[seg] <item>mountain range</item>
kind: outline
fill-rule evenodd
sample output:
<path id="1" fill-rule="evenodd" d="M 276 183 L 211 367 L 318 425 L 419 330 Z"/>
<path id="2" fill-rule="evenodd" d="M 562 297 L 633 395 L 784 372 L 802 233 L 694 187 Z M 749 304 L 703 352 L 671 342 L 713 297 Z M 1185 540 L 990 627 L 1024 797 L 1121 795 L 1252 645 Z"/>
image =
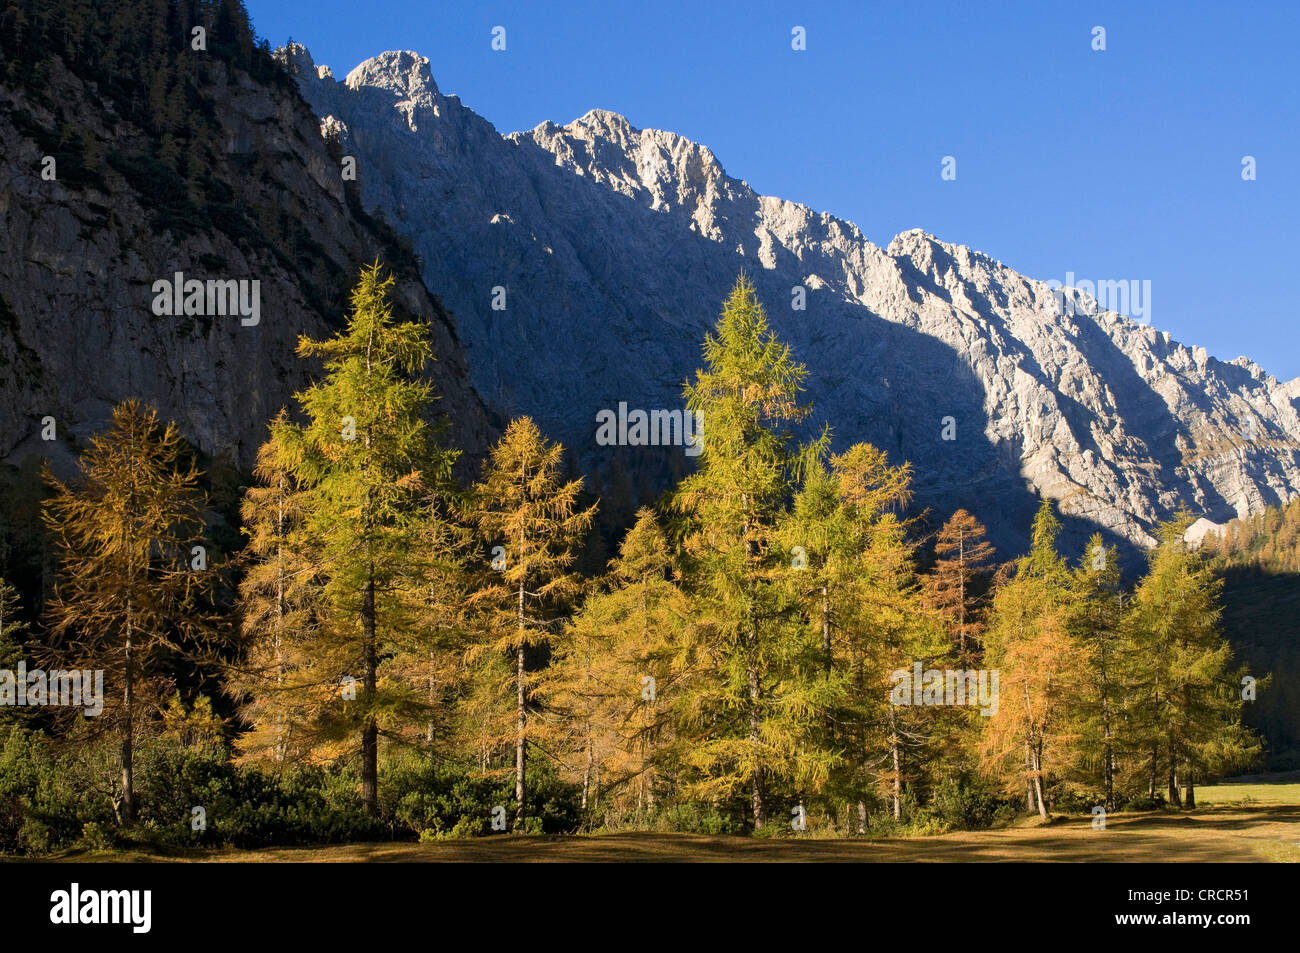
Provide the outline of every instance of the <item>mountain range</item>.
<path id="1" fill-rule="evenodd" d="M 604 411 L 682 409 L 682 385 L 702 363 L 701 344 L 741 272 L 754 282 L 775 331 L 808 369 L 809 435 L 830 424 L 837 450 L 863 439 L 914 465 L 916 503 L 940 520 L 961 506 L 978 515 L 1005 556 L 1021 549 L 1038 496 L 1055 498 L 1077 543 L 1098 526 L 1132 551 L 1151 544 L 1156 525 L 1181 505 L 1218 524 L 1294 498 L 1300 490 L 1300 380 L 1280 383 L 1244 357 L 1226 363 L 1071 291 L 1066 309 L 1052 288 L 972 249 L 912 229 L 879 248 L 849 221 L 752 190 L 703 145 L 596 108 L 573 122 L 504 135 L 435 84 L 429 61 L 413 52 L 383 52 L 338 80 L 300 45 L 272 52 L 250 44 L 247 23 L 215 27 L 209 56 L 178 54 L 184 23 L 151 34 L 148 4 L 120 8 L 142 24 L 6 47 L 0 98 L 5 173 L 0 188 L 0 459 L 15 466 L 35 455 L 63 467 L 125 396 L 154 403 L 211 462 L 247 474 L 270 419 L 316 369 L 294 355 L 299 335 L 321 336 L 340 324 L 358 267 L 380 257 L 397 273 L 396 310 L 428 320 L 438 361 L 429 369 L 454 441 L 472 466 L 511 416 L 528 414 L 571 451 L 608 517 L 651 500 L 692 465 L 683 447 L 607 447 L 595 436 Z M 260 281 L 261 319 L 155 314 L 153 284 L 179 272 L 202 279 Z M 107 41 L 107 34 L 138 36 L 138 50 Z M 58 440 L 45 441 L 47 417 L 56 421 Z M 49 157 L 58 160 L 57 178 L 42 175 Z"/>
<path id="2" fill-rule="evenodd" d="M 1292 498 L 1300 485 L 1300 379 L 1281 383 L 1245 357 L 1227 363 L 1139 321 L 1101 308 L 1093 297 L 1025 276 L 985 254 L 911 229 L 879 248 L 852 223 L 797 203 L 757 193 L 727 172 L 709 148 L 667 131 L 637 128 L 624 116 L 596 108 L 563 127 L 550 123 L 506 135 L 436 86 L 428 60 L 412 52 L 387 52 L 361 63 L 340 81 L 298 44 L 278 51 L 328 135 L 356 160 L 363 204 L 408 238 L 423 264 L 423 277 L 454 313 L 474 389 L 499 415 L 530 414 L 589 470 L 601 471 L 616 450 L 596 442 L 596 416 L 606 408 L 681 408 L 682 384 L 701 363 L 701 342 L 739 272 L 754 281 L 774 329 L 808 368 L 807 391 L 817 421 L 831 424 L 837 449 L 863 439 L 914 465 L 917 502 L 943 515 L 963 506 L 986 522 L 1000 548 L 1020 549 L 1037 495 L 1052 497 L 1080 535 L 1098 526 L 1129 547 L 1150 546 L 1156 524 L 1182 505 L 1216 523 Z"/>

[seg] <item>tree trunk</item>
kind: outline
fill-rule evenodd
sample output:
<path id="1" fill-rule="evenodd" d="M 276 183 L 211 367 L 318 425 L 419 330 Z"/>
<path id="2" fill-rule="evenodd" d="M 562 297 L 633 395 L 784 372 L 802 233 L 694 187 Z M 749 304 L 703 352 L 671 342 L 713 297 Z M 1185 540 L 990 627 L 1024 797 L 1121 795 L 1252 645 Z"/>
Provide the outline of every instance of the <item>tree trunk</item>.
<path id="1" fill-rule="evenodd" d="M 134 655 L 132 609 L 128 599 L 125 633 L 124 696 L 124 724 L 121 747 L 122 787 L 122 804 L 121 815 L 123 824 L 128 827 L 135 821 L 135 804 L 133 778 L 133 724 L 134 720 L 133 705 Z"/>
<path id="2" fill-rule="evenodd" d="M 647 727 L 646 753 L 643 757 L 643 768 L 646 780 L 646 799 L 648 808 L 653 811 L 655 804 L 655 783 L 657 779 L 657 737 L 657 713 L 652 713 L 653 723 Z"/>
<path id="3" fill-rule="evenodd" d="M 825 671 L 828 679 L 831 675 L 833 662 L 829 598 L 827 585 L 823 585 L 821 589 L 822 601 L 822 633 L 823 649 L 825 656 Z"/>
<path id="4" fill-rule="evenodd" d="M 1041 782 L 1041 777 L 1035 773 L 1033 781 L 1035 796 L 1036 796 L 1038 812 L 1041 818 L 1045 820 L 1049 820 L 1050 816 L 1043 797 Z"/>
<path id="5" fill-rule="evenodd" d="M 526 710 L 525 679 L 525 650 L 521 641 L 516 653 L 516 676 L 517 730 L 515 750 L 516 774 L 515 794 L 516 800 L 515 824 L 517 828 L 521 828 L 524 818 L 526 790 L 526 747 L 525 736 L 527 715 Z M 522 589 L 519 598 L 522 600 Z"/>
<path id="6" fill-rule="evenodd" d="M 373 712 L 377 683 L 376 614 L 374 574 L 372 565 L 369 570 L 363 600 L 362 614 L 364 649 L 364 691 L 367 702 L 367 709 L 362 736 L 362 796 L 365 809 L 372 816 L 378 816 L 377 775 L 378 731 L 376 718 Z"/>
<path id="7" fill-rule="evenodd" d="M 888 708 L 890 732 L 890 743 L 893 769 L 892 786 L 892 815 L 895 820 L 901 820 L 901 753 L 894 709 L 892 705 Z"/>
<path id="8" fill-rule="evenodd" d="M 1026 682 L 1023 687 L 1028 722 L 1026 728 L 1026 764 L 1029 774 L 1027 781 L 1030 787 L 1030 811 L 1034 810 L 1032 802 L 1036 800 L 1038 812 L 1042 818 L 1047 819 L 1048 813 L 1043 794 L 1041 779 L 1041 742 L 1037 745 L 1030 739 L 1034 736 L 1033 708 L 1028 686 Z"/>
<path id="9" fill-rule="evenodd" d="M 429 702 L 431 713 L 436 703 L 437 691 L 437 683 L 436 676 L 431 674 L 429 678 L 428 691 Z M 434 719 L 431 715 L 426 724 L 426 743 L 431 747 L 435 739 L 435 726 Z M 431 669 L 436 664 L 436 660 L 433 651 L 429 653 Z"/>
<path id="10" fill-rule="evenodd" d="M 1104 768 L 1104 801 L 1105 809 L 1109 812 L 1114 812 L 1116 809 L 1114 793 L 1114 756 L 1108 734 L 1104 754 L 1105 759 Z"/>
<path id="11" fill-rule="evenodd" d="M 756 831 L 763 825 L 765 818 L 763 788 L 764 779 L 760 751 L 761 721 L 759 672 L 757 666 L 758 625 L 754 600 L 754 580 L 752 576 L 746 579 L 746 609 L 747 631 L 746 635 L 748 692 L 750 705 L 748 738 L 751 761 L 751 797 L 752 817 Z M 742 504 L 745 508 L 745 516 L 742 529 L 742 535 L 749 560 L 756 566 L 758 555 L 757 541 L 751 535 L 752 525 L 747 494 L 742 494 Z"/>
<path id="12" fill-rule="evenodd" d="M 752 811 L 755 829 L 762 827 L 764 820 L 763 772 L 759 762 L 760 718 L 758 673 L 751 660 L 748 670 L 748 677 L 750 705 L 749 740 L 753 762 L 751 773 L 751 797 Z"/>
<path id="13" fill-rule="evenodd" d="M 364 807 L 371 816 L 378 816 L 377 779 L 378 731 L 376 718 L 373 712 L 375 702 L 377 665 L 375 575 L 373 547 L 374 517 L 371 488 L 367 483 L 365 491 L 364 528 L 367 563 L 366 583 L 363 595 L 362 617 L 363 627 L 363 687 L 366 700 L 366 715 L 362 735 L 362 794 Z M 370 349 L 373 339 L 373 328 L 366 355 L 366 373 L 368 379 L 372 371 Z M 367 455 L 371 447 L 371 434 L 368 428 L 363 436 Z M 367 479 L 367 457 L 363 457 L 361 465 L 363 480 Z"/>
<path id="14" fill-rule="evenodd" d="M 762 827 L 765 819 L 763 788 L 763 773 L 760 757 L 761 714 L 759 674 L 756 665 L 758 635 L 752 593 L 748 602 L 747 675 L 750 710 L 748 738 L 752 760 L 751 773 L 751 799 L 752 813 L 755 829 Z M 748 532 L 748 519 L 745 526 Z"/>
<path id="15" fill-rule="evenodd" d="M 1025 743 L 1025 756 L 1024 760 L 1025 770 L 1026 800 L 1026 808 L 1027 812 L 1032 813 L 1036 810 L 1034 795 L 1034 788 L 1032 778 L 1032 762 L 1031 745 L 1027 740 Z"/>
<path id="16" fill-rule="evenodd" d="M 1043 792 L 1041 777 L 1041 752 L 1031 748 L 1032 765 L 1033 771 L 1032 777 L 1034 793 L 1036 797 L 1039 816 L 1045 820 L 1050 820 L 1050 814 L 1047 808 Z"/>
<path id="17" fill-rule="evenodd" d="M 1195 797 L 1194 778 L 1192 769 L 1189 763 L 1186 767 L 1185 797 L 1183 803 L 1184 808 L 1191 810 L 1196 807 Z"/>
<path id="18" fill-rule="evenodd" d="M 591 735 L 590 721 L 586 725 L 587 740 L 586 751 L 586 762 L 583 774 L 582 787 L 581 808 L 584 813 L 588 810 L 591 777 L 594 759 L 593 745 Z"/>
<path id="19" fill-rule="evenodd" d="M 892 805 L 892 812 L 895 820 L 901 820 L 901 770 L 900 753 L 896 736 L 892 742 L 893 778 Z"/>
<path id="20" fill-rule="evenodd" d="M 521 831 L 525 815 L 526 793 L 526 754 L 527 702 L 525 680 L 526 661 L 525 654 L 526 617 L 525 612 L 526 572 L 519 577 L 517 593 L 517 625 L 518 643 L 516 653 L 516 738 L 515 751 L 516 773 L 515 795 L 516 799 L 515 828 Z M 519 532 L 518 559 L 522 562 L 526 548 L 525 530 L 522 525 Z M 527 487 L 527 465 L 521 464 L 520 485 Z"/>
<path id="21" fill-rule="evenodd" d="M 657 776 L 658 693 L 656 680 L 648 712 L 646 712 L 641 735 L 641 770 L 643 774 L 645 795 L 647 807 L 653 812 L 655 804 L 654 786 Z M 644 588 L 641 597 L 642 644 L 650 644 L 650 621 L 646 596 Z"/>
<path id="22" fill-rule="evenodd" d="M 959 528 L 958 535 L 958 602 L 959 622 L 958 627 L 959 649 L 958 664 L 965 668 L 967 655 L 966 640 L 966 573 L 964 557 L 964 528 Z"/>
<path id="23" fill-rule="evenodd" d="M 286 488 L 286 481 L 282 476 L 279 481 L 280 494 L 277 498 L 276 537 L 277 541 L 275 558 L 277 570 L 274 641 L 274 649 L 276 660 L 276 671 L 275 678 L 277 690 L 282 686 L 285 670 L 282 635 L 285 610 L 285 573 L 283 547 L 281 542 L 284 537 L 285 528 L 284 495 Z M 274 758 L 277 763 L 284 761 L 287 755 L 287 740 L 282 707 L 277 704 L 274 717 L 276 742 Z"/>
<path id="24" fill-rule="evenodd" d="M 1102 703 L 1103 729 L 1104 806 L 1106 811 L 1111 812 L 1115 811 L 1114 784 L 1114 754 L 1111 729 L 1109 706 L 1107 694 L 1103 690 Z"/>
<path id="25" fill-rule="evenodd" d="M 1169 766 L 1167 782 L 1168 798 L 1170 804 L 1178 807 L 1182 806 L 1177 775 L 1177 759 L 1175 745 L 1171 742 L 1169 748 Z"/>
<path id="26" fill-rule="evenodd" d="M 276 593 L 273 644 L 276 661 L 275 681 L 278 690 L 282 685 L 285 667 L 284 663 L 282 635 L 285 610 L 285 580 L 283 546 L 279 540 L 283 540 L 285 522 L 283 496 L 285 482 L 282 477 L 279 482 L 281 496 L 277 498 L 276 537 L 277 541 L 275 554 L 276 572 Z M 278 763 L 284 761 L 287 754 L 283 710 L 277 705 L 274 716 L 275 738 L 274 760 Z"/>

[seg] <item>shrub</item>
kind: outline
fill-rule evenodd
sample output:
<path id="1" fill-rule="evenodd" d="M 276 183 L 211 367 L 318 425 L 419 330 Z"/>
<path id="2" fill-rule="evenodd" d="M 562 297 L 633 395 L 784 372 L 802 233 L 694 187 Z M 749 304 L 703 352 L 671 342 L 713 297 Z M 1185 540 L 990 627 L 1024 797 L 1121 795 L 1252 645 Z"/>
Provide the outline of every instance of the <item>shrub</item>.
<path id="1" fill-rule="evenodd" d="M 745 824 L 740 818 L 732 814 L 720 811 L 715 806 L 708 806 L 692 801 L 675 802 L 667 808 L 661 816 L 661 826 L 676 832 L 715 835 L 738 835 L 745 833 Z"/>
<path id="2" fill-rule="evenodd" d="M 97 821 L 89 821 L 84 824 L 79 845 L 88 850 L 101 851 L 111 850 L 115 843 L 113 833 Z"/>
<path id="3" fill-rule="evenodd" d="M 1165 799 L 1163 795 L 1158 794 L 1154 797 L 1150 797 L 1144 794 L 1135 797 L 1124 803 L 1121 809 L 1124 811 L 1150 811 L 1162 809 L 1165 805 Z"/>
<path id="4" fill-rule="evenodd" d="M 279 772 L 234 764 L 222 742 L 185 743 L 168 731 L 138 740 L 135 765 L 136 824 L 121 830 L 113 806 L 118 774 L 116 737 L 93 738 L 80 728 L 58 745 L 41 733 L 15 727 L 0 730 L 0 852 L 40 854 L 68 847 L 101 850 L 118 846 L 164 851 L 193 846 L 251 848 L 380 840 L 482 836 L 491 833 L 492 808 L 500 806 L 513 818 L 513 779 L 487 776 L 417 755 L 400 755 L 382 765 L 380 817 L 368 816 L 359 797 L 359 778 L 346 766 L 293 765 Z M 564 782 L 545 766 L 530 773 L 531 810 L 520 829 L 533 833 L 563 833 L 577 830 L 580 788 Z M 203 808 L 203 830 L 193 829 L 195 807 Z"/>
<path id="5" fill-rule="evenodd" d="M 994 790 L 982 784 L 976 779 L 964 775 L 959 778 L 947 778 L 935 789 L 930 808 L 933 816 L 943 822 L 949 829 L 966 830 L 975 830 L 989 828 L 998 816 L 999 810 L 1004 807 L 1013 812 L 1006 800 Z"/>
<path id="6" fill-rule="evenodd" d="M 390 838 L 388 827 L 366 814 L 355 795 L 356 779 L 344 770 L 295 765 L 278 776 L 256 767 L 239 767 L 231 763 L 223 752 L 197 751 L 161 745 L 150 751 L 140 778 L 140 821 L 158 829 L 164 843 L 178 845 L 231 846 L 245 849 L 276 845 L 298 845 Z M 191 825 L 193 807 L 203 807 L 207 829 L 195 832 Z"/>
<path id="7" fill-rule="evenodd" d="M 389 761 L 380 777 L 381 812 L 397 829 L 425 838 L 484 836 L 492 833 L 491 822 L 494 808 L 503 807 L 512 830 L 515 807 L 513 778 L 484 776 L 459 766 L 439 763 L 420 755 L 404 755 Z M 576 830 L 580 821 L 580 789 L 575 785 L 563 782 L 549 769 L 538 766 L 529 775 L 531 810 L 524 820 L 523 831 L 530 833 L 567 833 Z"/>
<path id="8" fill-rule="evenodd" d="M 107 827 L 114 823 L 111 802 L 106 792 L 99 790 L 91 777 L 99 763 L 93 748 L 79 749 L 73 757 L 67 757 L 41 733 L 15 726 L 0 731 L 0 850 L 11 853 L 43 853 L 77 843 L 87 822 L 95 822 Z"/>

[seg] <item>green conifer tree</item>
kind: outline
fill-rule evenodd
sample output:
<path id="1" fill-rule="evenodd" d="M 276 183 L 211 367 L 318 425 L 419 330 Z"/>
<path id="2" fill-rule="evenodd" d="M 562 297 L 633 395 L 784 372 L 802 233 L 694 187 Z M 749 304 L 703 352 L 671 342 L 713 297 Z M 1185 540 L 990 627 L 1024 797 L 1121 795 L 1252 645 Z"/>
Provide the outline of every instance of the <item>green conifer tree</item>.
<path id="1" fill-rule="evenodd" d="M 491 567 L 483 574 L 481 585 L 469 596 L 468 605 L 482 614 L 483 636 L 467 653 L 468 661 L 492 681 L 485 697 L 499 716 L 509 710 L 514 725 L 498 725 L 495 738 L 512 737 L 515 755 L 516 829 L 522 828 L 526 815 L 528 750 L 538 727 L 530 723 L 538 678 L 530 668 L 530 652 L 541 657 L 553 646 L 564 620 L 559 613 L 581 594 L 584 580 L 572 570 L 577 548 L 591 526 L 597 506 L 580 507 L 581 479 L 562 480 L 563 447 L 547 441 L 529 417 L 514 419 L 492 452 L 481 481 L 473 487 L 473 519 L 483 545 L 495 550 Z M 501 663 L 507 656 L 513 664 L 504 669 Z M 505 705 L 507 688 L 514 703 Z"/>
<path id="2" fill-rule="evenodd" d="M 363 269 L 352 295 L 346 328 L 323 342 L 300 337 L 298 354 L 324 359 L 324 377 L 295 396 L 308 416 L 306 425 L 282 427 L 284 450 L 295 478 L 306 488 L 305 530 L 322 574 L 324 611 L 312 651 L 316 668 L 339 686 L 339 701 L 322 715 L 333 722 L 330 732 L 347 750 L 356 750 L 347 739 L 359 736 L 363 803 L 371 814 L 378 811 L 378 749 L 380 733 L 396 732 L 423 708 L 423 695 L 405 678 L 381 678 L 383 661 L 400 649 L 401 635 L 413 625 L 409 592 L 418 575 L 418 549 L 426 516 L 424 504 L 429 487 L 447 476 L 456 454 L 433 445 L 425 418 L 432 401 L 431 385 L 420 376 L 431 356 L 427 323 L 395 320 L 388 296 L 395 280 L 376 263 Z"/>
<path id="3" fill-rule="evenodd" d="M 1090 775 L 1089 780 L 1100 779 L 1104 795 L 1103 808 L 1110 813 L 1117 809 L 1116 785 L 1119 765 L 1129 743 L 1127 731 L 1128 691 L 1137 657 L 1122 622 L 1124 597 L 1115 547 L 1105 547 L 1101 534 L 1097 533 L 1090 538 L 1078 568 L 1073 572 L 1071 625 L 1076 638 L 1090 649 L 1088 675 L 1081 698 L 1083 725 L 1082 742 L 1087 763 L 1099 766 L 1099 771 Z"/>
<path id="4" fill-rule="evenodd" d="M 696 470 L 681 482 L 672 500 L 680 518 L 688 591 L 715 662 L 709 678 L 697 679 L 692 688 L 691 728 L 699 739 L 690 752 L 694 794 L 712 800 L 748 789 L 753 824 L 759 828 L 767 821 L 767 786 L 785 781 L 791 794 L 818 788 L 826 780 L 834 756 L 819 746 L 815 737 L 825 690 L 823 646 L 809 638 L 785 580 L 790 562 L 779 544 L 779 523 L 796 480 L 799 455 L 789 428 L 807 415 L 798 398 L 806 371 L 770 330 L 752 284 L 742 276 L 727 300 L 715 330 L 706 337 L 704 355 L 707 366 L 685 390 L 689 410 L 699 415 L 703 443 Z"/>
<path id="5" fill-rule="evenodd" d="M 1190 808 L 1195 806 L 1195 783 L 1231 766 L 1245 766 L 1258 753 L 1258 741 L 1241 723 L 1241 673 L 1233 665 L 1232 649 L 1219 633 L 1220 608 L 1217 602 L 1222 583 L 1203 556 L 1188 547 L 1183 538 L 1192 517 L 1182 511 L 1160 528 L 1158 547 L 1152 552 L 1149 570 L 1134 594 L 1130 619 L 1131 635 L 1148 671 L 1136 689 L 1145 694 L 1144 745 L 1148 752 L 1151 789 L 1163 768 L 1169 803 Z"/>

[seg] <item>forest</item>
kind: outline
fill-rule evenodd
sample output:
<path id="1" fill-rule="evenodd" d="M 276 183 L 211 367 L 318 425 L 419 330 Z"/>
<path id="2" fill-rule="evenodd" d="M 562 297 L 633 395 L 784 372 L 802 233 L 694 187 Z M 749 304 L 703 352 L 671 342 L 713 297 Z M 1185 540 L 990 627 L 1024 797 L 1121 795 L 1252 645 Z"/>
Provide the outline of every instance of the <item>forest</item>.
<path id="1" fill-rule="evenodd" d="M 255 470 L 230 486 L 229 520 L 212 496 L 221 489 L 174 424 L 134 399 L 114 407 L 110 425 L 81 448 L 73 479 L 44 468 L 37 508 L 52 562 L 35 593 L 0 580 L 0 668 L 103 672 L 102 710 L 12 703 L 0 681 L 0 851 L 38 854 L 70 846 L 294 844 L 629 830 L 837 837 L 921 834 L 1004 825 L 1018 817 L 1196 807 L 1197 786 L 1259 763 L 1264 747 L 1242 714 L 1269 690 L 1268 673 L 1240 665 L 1223 633 L 1219 542 L 1197 551 L 1182 539 L 1193 516 L 1181 511 L 1162 527 L 1141 578 L 1129 580 L 1099 533 L 1081 553 L 1061 553 L 1053 502 L 1041 501 L 1027 554 L 1000 561 L 978 520 L 958 509 L 929 535 L 910 505 L 911 466 L 866 443 L 836 449 L 828 426 L 813 441 L 796 439 L 814 412 L 800 397 L 809 371 L 773 333 L 752 284 L 740 276 L 682 394 L 699 425 L 699 452 L 678 485 L 629 521 L 615 555 L 597 572 L 582 572 L 600 504 L 554 443 L 526 416 L 511 421 L 471 475 L 440 427 L 427 323 L 394 316 L 390 275 L 378 261 L 360 271 L 337 334 L 297 345 L 314 378 L 268 425 Z"/>

